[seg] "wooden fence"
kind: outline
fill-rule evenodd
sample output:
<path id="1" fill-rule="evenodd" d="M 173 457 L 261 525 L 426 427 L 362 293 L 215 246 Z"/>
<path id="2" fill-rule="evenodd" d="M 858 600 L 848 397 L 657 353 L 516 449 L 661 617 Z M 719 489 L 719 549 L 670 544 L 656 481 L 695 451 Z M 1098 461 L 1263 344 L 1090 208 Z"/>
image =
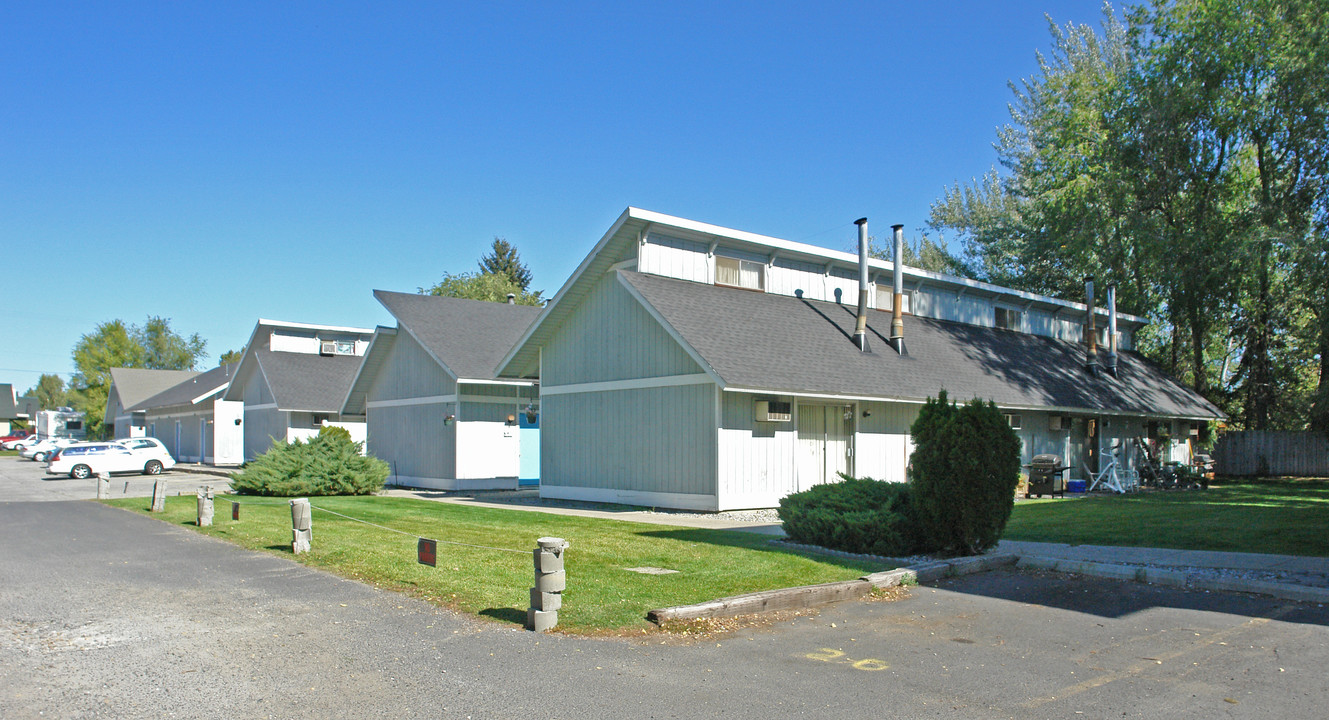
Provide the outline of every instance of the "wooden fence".
<path id="1" fill-rule="evenodd" d="M 1214 453 L 1217 473 L 1229 475 L 1262 475 L 1308 477 L 1329 477 L 1329 441 L 1323 433 L 1286 431 L 1241 431 L 1225 433 L 1219 437 Z"/>

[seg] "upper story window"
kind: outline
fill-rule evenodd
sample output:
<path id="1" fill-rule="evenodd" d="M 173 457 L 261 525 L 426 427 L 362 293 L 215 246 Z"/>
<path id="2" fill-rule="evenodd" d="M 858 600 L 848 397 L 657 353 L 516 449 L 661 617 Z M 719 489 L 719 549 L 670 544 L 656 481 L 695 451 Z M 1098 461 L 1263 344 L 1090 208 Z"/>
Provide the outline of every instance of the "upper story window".
<path id="1" fill-rule="evenodd" d="M 1021 311 L 998 306 L 994 308 L 995 313 L 994 318 L 994 324 L 997 329 L 1018 330 L 1022 329 L 1022 313 Z"/>
<path id="2" fill-rule="evenodd" d="M 893 311 L 893 286 L 886 284 L 878 284 L 876 287 L 876 309 L 884 311 Z M 902 314 L 911 314 L 911 294 L 907 291 L 902 293 Z"/>
<path id="3" fill-rule="evenodd" d="M 765 287 L 765 267 L 762 263 L 721 256 L 715 256 L 715 284 L 764 291 Z"/>

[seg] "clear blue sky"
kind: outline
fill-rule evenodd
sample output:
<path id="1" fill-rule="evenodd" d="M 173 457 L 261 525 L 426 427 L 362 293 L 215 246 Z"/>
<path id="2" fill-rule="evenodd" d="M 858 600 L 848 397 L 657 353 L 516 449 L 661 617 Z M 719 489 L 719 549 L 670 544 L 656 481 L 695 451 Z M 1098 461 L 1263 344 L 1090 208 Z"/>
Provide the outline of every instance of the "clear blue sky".
<path id="1" fill-rule="evenodd" d="M 70 374 L 72 345 L 102 321 L 165 316 L 181 334 L 198 333 L 208 341 L 210 367 L 222 351 L 242 348 L 258 317 L 366 327 L 392 323 L 371 290 L 415 291 L 449 272 L 472 271 L 495 235 L 514 243 L 534 276 L 533 286 L 551 296 L 627 205 L 842 250 L 854 245 L 853 219 L 866 215 L 879 238 L 893 222 L 916 232 L 945 186 L 983 174 L 994 162 L 995 128 L 1007 121 L 1008 83 L 1036 73 L 1036 52 L 1051 45 L 1044 12 L 1058 22 L 1100 23 L 1101 5 L 1093 0 L 789 3 L 767 1 L 746 3 L 272 3 L 0 3 L 0 240 L 7 307 L 0 320 L 0 380 L 24 391 L 43 371 Z"/>

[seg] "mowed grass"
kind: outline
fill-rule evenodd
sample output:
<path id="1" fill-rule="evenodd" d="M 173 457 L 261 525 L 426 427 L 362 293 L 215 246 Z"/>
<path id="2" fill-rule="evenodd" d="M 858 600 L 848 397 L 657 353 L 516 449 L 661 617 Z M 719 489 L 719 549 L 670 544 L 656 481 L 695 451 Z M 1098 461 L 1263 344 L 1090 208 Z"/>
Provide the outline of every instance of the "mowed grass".
<path id="1" fill-rule="evenodd" d="M 1080 500 L 1018 502 L 1003 534 L 1003 539 L 1082 544 L 1248 552 L 1329 557 L 1329 481 L 1280 478 L 1259 480 L 1220 479 L 1207 490 L 1141 492 L 1125 495 L 1097 495 Z"/>
<path id="2" fill-rule="evenodd" d="M 742 532 L 694 529 L 386 497 L 311 497 L 311 505 L 408 533 L 401 535 L 313 509 L 313 551 L 296 556 L 292 552 L 290 505 L 283 499 L 241 497 L 240 521 L 231 521 L 230 495 L 216 498 L 214 527 L 197 529 L 195 496 L 168 497 L 165 512 L 154 516 L 251 549 L 275 553 L 346 577 L 405 592 L 436 603 L 508 623 L 523 625 L 533 579 L 533 551 L 538 537 L 558 536 L 572 543 L 565 556 L 567 584 L 558 628 L 575 632 L 636 632 L 653 627 L 644 616 L 651 609 L 695 603 L 743 593 L 850 579 L 889 568 L 863 561 L 806 554 L 772 545 L 770 536 Z M 417 536 L 438 540 L 436 568 L 416 562 Z M 108 504 L 146 514 L 150 501 L 144 498 L 108 500 Z M 648 575 L 627 571 L 638 566 L 678 570 L 676 574 Z"/>

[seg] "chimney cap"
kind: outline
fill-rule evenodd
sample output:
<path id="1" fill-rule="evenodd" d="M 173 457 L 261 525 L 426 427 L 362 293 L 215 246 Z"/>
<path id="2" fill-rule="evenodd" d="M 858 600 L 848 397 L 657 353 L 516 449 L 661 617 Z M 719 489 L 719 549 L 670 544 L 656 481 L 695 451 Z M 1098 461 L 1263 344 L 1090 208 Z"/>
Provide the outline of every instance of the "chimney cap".
<path id="1" fill-rule="evenodd" d="M 865 216 L 854 221 L 854 224 L 858 225 L 862 225 L 866 223 L 867 223 L 868 220 Z"/>
<path id="2" fill-rule="evenodd" d="M 890 227 L 894 230 L 898 230 L 903 228 L 905 226 L 902 224 L 895 224 Z"/>

